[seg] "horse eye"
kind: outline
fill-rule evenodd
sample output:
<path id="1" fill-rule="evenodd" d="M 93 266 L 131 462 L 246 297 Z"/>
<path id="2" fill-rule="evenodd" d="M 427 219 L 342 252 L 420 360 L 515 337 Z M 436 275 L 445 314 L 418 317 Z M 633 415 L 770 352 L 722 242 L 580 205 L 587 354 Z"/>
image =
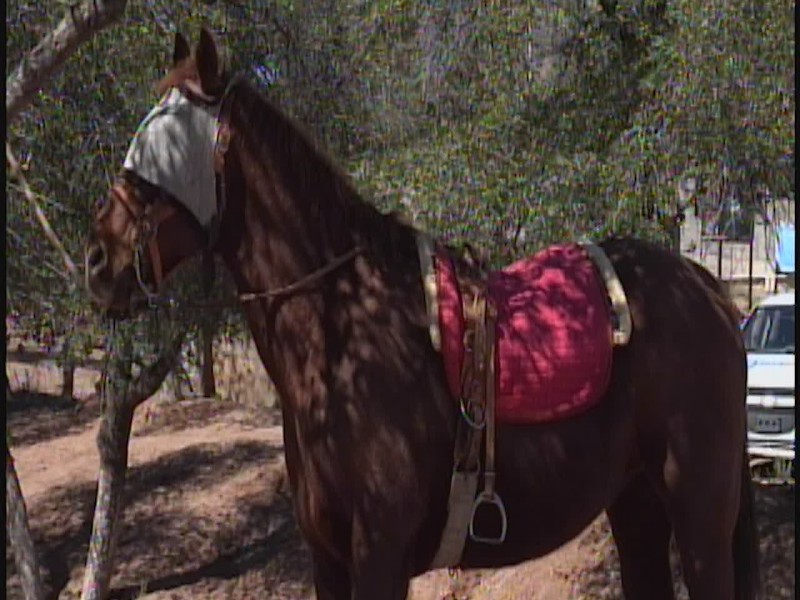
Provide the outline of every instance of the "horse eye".
<path id="1" fill-rule="evenodd" d="M 106 196 L 102 196 L 96 200 L 95 203 L 95 212 L 99 212 L 105 205 L 107 202 L 107 198 Z"/>

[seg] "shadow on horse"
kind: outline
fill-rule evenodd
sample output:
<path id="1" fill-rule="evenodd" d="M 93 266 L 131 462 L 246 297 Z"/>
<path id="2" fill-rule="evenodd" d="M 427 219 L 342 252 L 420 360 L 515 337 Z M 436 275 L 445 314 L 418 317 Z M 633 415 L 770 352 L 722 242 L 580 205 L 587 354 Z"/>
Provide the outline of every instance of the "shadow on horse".
<path id="1" fill-rule="evenodd" d="M 406 598 L 410 579 L 430 569 L 446 524 L 460 405 L 447 384 L 442 356 L 432 345 L 415 229 L 393 215 L 382 214 L 361 198 L 351 182 L 293 121 L 270 103 L 252 84 L 224 72 L 213 36 L 205 28 L 193 53 L 180 33 L 176 38 L 173 65 L 158 87 L 164 98 L 140 127 L 120 176 L 94 214 L 85 254 L 86 285 L 97 308 L 123 317 L 143 297 L 157 298 L 164 279 L 186 258 L 209 249 L 221 257 L 233 277 L 260 356 L 281 398 L 287 467 L 298 524 L 312 552 L 316 593 L 320 599 Z M 600 244 L 625 290 L 633 326 L 628 344 L 614 348 L 608 387 L 596 406 L 568 418 L 536 423 L 496 423 L 496 486 L 507 513 L 508 533 L 502 544 L 483 544 L 467 538 L 458 567 L 489 568 L 511 565 L 549 553 L 580 533 L 603 509 L 607 512 L 620 557 L 625 598 L 652 600 L 674 598 L 668 548 L 674 534 L 691 598 L 715 600 L 755 598 L 758 590 L 757 551 L 751 484 L 745 449 L 746 356 L 732 306 L 716 279 L 696 264 L 650 243 L 633 239 L 609 239 Z"/>

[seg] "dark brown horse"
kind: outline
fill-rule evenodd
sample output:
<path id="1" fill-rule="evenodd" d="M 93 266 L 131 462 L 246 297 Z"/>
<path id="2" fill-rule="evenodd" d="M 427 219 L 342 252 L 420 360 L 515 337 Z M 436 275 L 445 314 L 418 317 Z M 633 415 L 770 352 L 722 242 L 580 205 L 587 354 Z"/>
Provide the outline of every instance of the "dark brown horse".
<path id="1" fill-rule="evenodd" d="M 150 140 L 163 153 L 176 155 L 171 168 L 189 170 L 205 177 L 219 169 L 218 190 L 194 187 L 179 173 L 156 174 L 150 182 L 126 169 L 94 217 L 86 253 L 87 287 L 95 303 L 104 310 L 125 312 L 142 288 L 153 291 L 179 262 L 211 245 L 235 278 L 258 351 L 281 397 L 287 466 L 298 523 L 312 551 L 318 598 L 405 598 L 410 578 L 429 569 L 444 528 L 459 408 L 446 383 L 443 361 L 430 339 L 414 229 L 364 202 L 351 184 L 297 127 L 248 83 L 227 77 L 220 69 L 214 38 L 205 30 L 193 55 L 182 36 L 175 39 L 175 64 L 160 87 L 172 93 L 165 105 L 189 104 L 188 111 L 205 111 L 213 122 L 198 146 L 166 138 Z M 628 345 L 615 349 L 609 389 L 600 404 L 576 417 L 535 425 L 497 426 L 497 485 L 508 513 L 508 538 L 498 546 L 467 541 L 460 565 L 465 568 L 510 565 L 551 552 L 581 532 L 604 509 L 608 512 L 621 561 L 625 597 L 650 600 L 674 597 L 667 549 L 674 533 L 692 599 L 749 599 L 758 596 L 757 551 L 750 478 L 745 458 L 746 356 L 731 306 L 715 279 L 697 266 L 648 242 L 613 239 L 602 244 L 627 293 L 634 329 Z M 219 216 L 201 224 L 203 210 L 190 206 L 208 196 L 218 203 Z"/>

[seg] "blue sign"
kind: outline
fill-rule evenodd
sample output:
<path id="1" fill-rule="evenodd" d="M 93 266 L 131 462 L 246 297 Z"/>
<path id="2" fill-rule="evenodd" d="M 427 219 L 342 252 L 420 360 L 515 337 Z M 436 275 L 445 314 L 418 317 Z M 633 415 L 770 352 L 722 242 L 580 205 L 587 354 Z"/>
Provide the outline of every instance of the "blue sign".
<path id="1" fill-rule="evenodd" d="M 782 273 L 795 273 L 795 230 L 794 225 L 783 225 L 777 228 L 776 266 L 778 271 Z"/>

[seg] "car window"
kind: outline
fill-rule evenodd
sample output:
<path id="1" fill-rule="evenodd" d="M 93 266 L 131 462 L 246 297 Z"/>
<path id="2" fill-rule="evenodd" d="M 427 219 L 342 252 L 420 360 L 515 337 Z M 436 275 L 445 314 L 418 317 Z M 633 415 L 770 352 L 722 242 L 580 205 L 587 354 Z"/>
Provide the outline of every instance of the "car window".
<path id="1" fill-rule="evenodd" d="M 795 353 L 795 318 L 793 306 L 764 306 L 756 309 L 747 322 L 743 331 L 746 348 L 748 352 L 765 353 Z"/>

